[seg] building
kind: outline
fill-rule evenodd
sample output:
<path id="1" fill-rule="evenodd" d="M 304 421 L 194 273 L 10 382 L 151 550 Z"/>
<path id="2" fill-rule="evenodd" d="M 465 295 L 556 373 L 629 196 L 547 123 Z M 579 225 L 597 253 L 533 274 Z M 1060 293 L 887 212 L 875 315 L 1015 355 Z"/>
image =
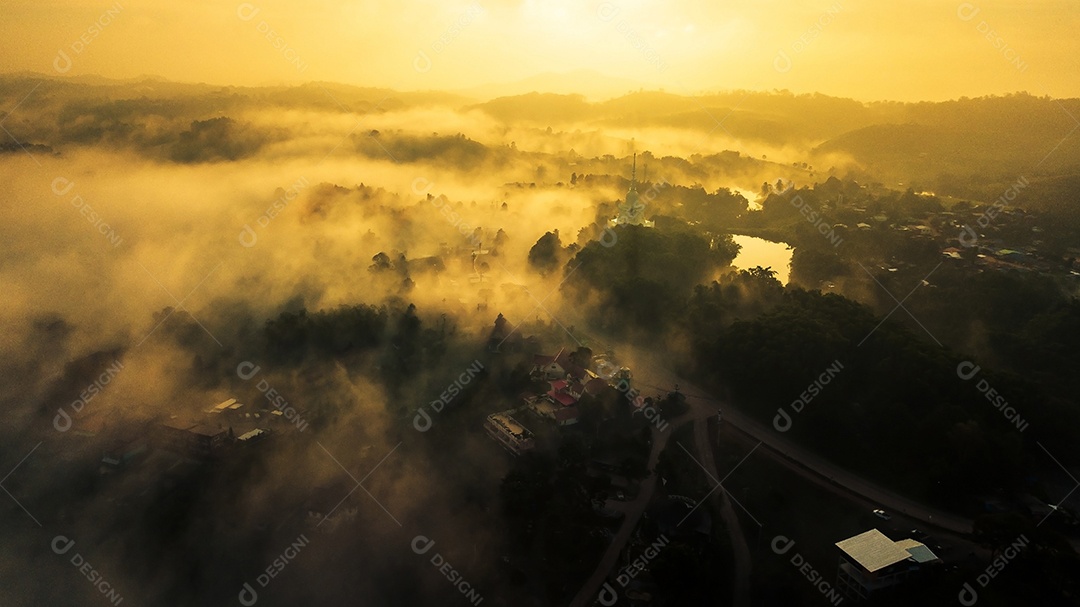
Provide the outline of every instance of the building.
<path id="1" fill-rule="evenodd" d="M 534 354 L 532 376 L 550 381 L 568 379 L 575 379 L 582 380 L 591 375 L 587 370 L 573 362 L 569 354 L 563 349 L 553 356 Z"/>
<path id="2" fill-rule="evenodd" d="M 106 471 L 118 470 L 125 467 L 147 450 L 147 442 L 143 436 L 128 436 L 112 442 L 104 452 L 101 462 L 101 470 Z"/>
<path id="3" fill-rule="evenodd" d="M 619 226 L 630 225 L 648 227 L 653 227 L 654 222 L 645 219 L 644 214 L 645 205 L 641 202 L 639 193 L 636 188 L 636 153 L 634 157 L 632 173 L 630 184 L 624 201 L 618 205 L 619 213 L 616 217 L 609 222 L 611 226 Z"/>
<path id="4" fill-rule="evenodd" d="M 535 445 L 532 432 L 526 428 L 512 417 L 512 410 L 487 415 L 484 427 L 489 436 L 515 456 L 533 449 Z"/>
<path id="5" fill-rule="evenodd" d="M 266 438 L 270 435 L 270 429 L 256 428 L 237 437 L 237 441 L 242 444 L 250 444 L 258 442 Z"/>
<path id="6" fill-rule="evenodd" d="M 562 405 L 544 396 L 540 397 L 532 397 L 527 400 L 531 409 L 539 416 L 554 421 L 557 426 L 566 426 L 576 424 L 580 416 L 580 412 L 577 406 L 571 405 Z"/>
<path id="7" fill-rule="evenodd" d="M 205 413 L 213 415 L 218 415 L 235 412 L 242 408 L 244 405 L 240 403 L 233 397 L 206 410 Z"/>
<path id="8" fill-rule="evenodd" d="M 162 424 L 163 441 L 167 447 L 179 452 L 200 457 L 207 457 L 219 453 L 224 446 L 229 434 L 229 429 L 205 423 L 171 419 Z"/>
<path id="9" fill-rule="evenodd" d="M 918 572 L 926 565 L 941 561 L 926 545 L 911 538 L 895 542 L 875 528 L 835 544 L 841 551 L 836 586 L 845 597 L 855 601 L 865 600 L 879 590 L 900 584 Z"/>

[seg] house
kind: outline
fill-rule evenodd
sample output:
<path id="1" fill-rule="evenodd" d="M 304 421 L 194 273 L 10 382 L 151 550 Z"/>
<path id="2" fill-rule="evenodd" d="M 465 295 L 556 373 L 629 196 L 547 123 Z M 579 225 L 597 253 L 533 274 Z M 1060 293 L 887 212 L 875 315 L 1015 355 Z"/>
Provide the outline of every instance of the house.
<path id="1" fill-rule="evenodd" d="M 572 379 L 584 380 L 591 376 L 587 370 L 572 361 L 569 353 L 562 349 L 555 356 L 534 355 L 532 376 L 548 380 Z"/>
<path id="2" fill-rule="evenodd" d="M 836 543 L 841 552 L 838 568 L 836 586 L 845 597 L 857 601 L 864 600 L 879 590 L 902 583 L 931 563 L 939 563 L 940 559 L 925 545 L 913 539 L 907 539 L 895 542 L 876 529 L 871 530 Z"/>
<path id="3" fill-rule="evenodd" d="M 545 396 L 541 397 L 533 397 L 527 401 L 531 409 L 539 416 L 552 420 L 559 426 L 565 426 L 572 425 L 578 422 L 581 413 L 576 405 L 565 406 Z"/>
<path id="4" fill-rule="evenodd" d="M 101 463 L 101 470 L 106 471 L 117 470 L 127 466 L 133 460 L 147 450 L 147 442 L 143 436 L 129 436 L 113 442 L 108 449 L 104 451 Z"/>
<path id="5" fill-rule="evenodd" d="M 484 427 L 488 434 L 492 438 L 515 456 L 533 449 L 535 445 L 532 432 L 525 427 L 512 417 L 512 411 L 506 411 L 488 415 L 485 422 Z"/>
<path id="6" fill-rule="evenodd" d="M 229 430 L 220 426 L 204 423 L 170 419 L 162 424 L 162 431 L 163 441 L 167 447 L 182 453 L 200 457 L 212 456 L 220 452 L 225 445 Z"/>
<path id="7" fill-rule="evenodd" d="M 242 444 L 250 444 L 258 442 L 268 437 L 271 433 L 269 429 L 260 428 L 256 428 L 237 437 L 237 441 Z"/>

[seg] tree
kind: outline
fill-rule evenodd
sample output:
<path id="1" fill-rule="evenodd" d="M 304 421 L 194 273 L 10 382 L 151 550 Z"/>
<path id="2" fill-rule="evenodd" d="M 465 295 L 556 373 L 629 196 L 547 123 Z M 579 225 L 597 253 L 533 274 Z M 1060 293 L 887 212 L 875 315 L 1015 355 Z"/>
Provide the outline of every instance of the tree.
<path id="1" fill-rule="evenodd" d="M 562 244 L 559 236 L 558 229 L 541 236 L 531 249 L 528 255 L 528 260 L 530 264 L 539 271 L 543 276 L 555 270 L 559 266 L 562 249 Z"/>

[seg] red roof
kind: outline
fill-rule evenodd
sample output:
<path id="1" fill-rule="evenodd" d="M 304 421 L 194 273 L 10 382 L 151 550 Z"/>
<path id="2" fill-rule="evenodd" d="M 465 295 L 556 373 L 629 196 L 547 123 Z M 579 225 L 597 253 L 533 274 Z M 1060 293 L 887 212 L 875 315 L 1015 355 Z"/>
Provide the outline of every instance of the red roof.
<path id="1" fill-rule="evenodd" d="M 572 419 L 577 419 L 580 415 L 579 410 L 575 407 L 567 407 L 555 410 L 554 415 L 554 419 L 559 422 Z"/>
<path id="2" fill-rule="evenodd" d="M 565 390 L 569 385 L 566 380 L 557 380 L 549 382 L 552 390 L 557 392 Z"/>
<path id="3" fill-rule="evenodd" d="M 565 406 L 576 405 L 577 399 L 572 395 L 562 392 L 549 391 L 547 395 L 555 401 Z"/>

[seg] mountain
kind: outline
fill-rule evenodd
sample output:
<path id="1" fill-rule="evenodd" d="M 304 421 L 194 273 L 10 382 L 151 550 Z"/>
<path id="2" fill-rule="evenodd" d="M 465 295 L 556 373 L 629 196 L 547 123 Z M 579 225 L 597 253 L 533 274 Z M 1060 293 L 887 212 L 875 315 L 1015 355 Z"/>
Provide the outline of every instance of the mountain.
<path id="1" fill-rule="evenodd" d="M 595 71 L 583 69 L 559 73 L 549 72 L 535 75 L 518 81 L 506 83 L 493 83 L 456 91 L 460 95 L 484 100 L 521 95 L 534 92 L 567 95 L 580 95 L 592 101 L 608 99 L 624 95 L 630 91 L 642 89 L 644 85 L 640 82 L 634 80 L 607 76 Z"/>

